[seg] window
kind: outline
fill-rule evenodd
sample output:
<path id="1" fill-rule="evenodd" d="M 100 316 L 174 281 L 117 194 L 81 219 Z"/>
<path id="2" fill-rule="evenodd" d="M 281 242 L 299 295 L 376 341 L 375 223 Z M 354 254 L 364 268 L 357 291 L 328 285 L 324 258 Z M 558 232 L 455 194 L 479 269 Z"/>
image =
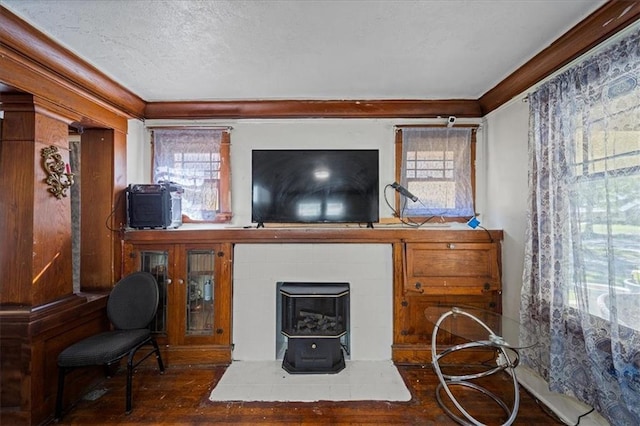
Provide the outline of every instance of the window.
<path id="1" fill-rule="evenodd" d="M 153 159 L 153 182 L 169 181 L 179 184 L 184 191 L 181 196 L 182 214 L 185 222 L 228 222 L 231 218 L 230 191 L 230 129 L 197 129 L 174 128 L 170 129 L 152 129 Z"/>
<path id="2" fill-rule="evenodd" d="M 548 381 L 550 390 L 573 395 L 592 406 L 613 424 L 640 424 L 638 390 L 640 383 L 640 286 L 635 282 L 640 262 L 639 236 L 640 162 L 640 56 L 637 48 L 640 44 L 640 31 L 636 28 L 605 47 L 599 47 L 585 59 L 539 85 L 529 95 L 529 190 L 523 278 L 521 290 L 520 335 L 523 340 L 532 335 L 538 344 L 521 352 L 522 364 L 533 368 Z"/>
<path id="3" fill-rule="evenodd" d="M 425 217 L 440 216 L 450 218 L 468 218 L 474 215 L 474 184 L 475 128 L 467 127 L 402 127 L 397 129 L 396 142 L 396 154 L 397 158 L 396 175 L 397 180 L 414 195 L 418 197 L 417 202 L 403 197 L 396 197 L 396 209 L 402 217 Z"/>
<path id="4" fill-rule="evenodd" d="M 590 313 L 605 317 L 609 314 L 603 299 L 609 295 L 611 289 L 624 300 L 625 294 L 640 293 L 640 250 L 638 244 L 640 233 L 640 139 L 637 125 L 634 118 L 640 109 L 636 85 L 632 83 L 627 91 L 616 90 L 614 95 L 608 89 L 609 105 L 607 112 L 598 110 L 590 111 L 590 122 L 588 126 L 577 125 L 574 142 L 570 149 L 574 176 L 572 188 L 575 198 L 573 219 L 576 226 L 582 250 L 583 268 L 583 278 L 587 286 Z M 574 287 L 568 289 L 572 305 L 577 306 L 578 295 Z M 633 322 L 629 317 L 622 319 L 636 328 L 640 326 L 640 313 Z M 615 80 L 609 87 L 615 87 L 621 84 Z M 580 116 L 576 123 L 583 123 L 584 116 Z M 626 311 L 618 309 L 619 315 Z"/>

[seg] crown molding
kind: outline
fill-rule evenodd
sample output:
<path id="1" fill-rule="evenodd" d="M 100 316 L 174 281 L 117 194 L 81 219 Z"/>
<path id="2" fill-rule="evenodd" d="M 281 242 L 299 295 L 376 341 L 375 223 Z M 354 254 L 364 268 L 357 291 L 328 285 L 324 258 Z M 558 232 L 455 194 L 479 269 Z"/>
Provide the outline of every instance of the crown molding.
<path id="1" fill-rule="evenodd" d="M 514 72 L 482 96 L 479 100 L 483 116 L 496 109 L 516 96 L 522 93 L 607 39 L 632 24 L 640 18 L 640 1 L 620 1 L 614 0 L 606 3 Z"/>
<path id="2" fill-rule="evenodd" d="M 13 61 L 18 63 L 17 67 L 22 68 L 26 74 L 13 75 L 6 69 L 0 67 L 0 80 L 18 90 L 44 97 L 51 95 L 41 92 L 41 81 L 33 81 L 32 76 L 36 76 L 41 80 L 46 80 L 45 85 L 57 86 L 67 92 L 89 99 L 103 107 L 123 115 L 142 118 L 145 105 L 145 101 L 133 93 L 111 79 L 99 70 L 68 50 L 64 48 L 5 8 L 0 5 L 0 49 L 12 56 Z M 61 99 L 49 99 L 55 103 Z"/>
<path id="3" fill-rule="evenodd" d="M 184 119 L 221 118 L 229 119 L 272 118 L 428 118 L 454 115 L 458 117 L 480 117 L 481 111 L 478 101 L 474 100 L 254 100 L 241 101 L 193 102 L 148 102 L 145 111 L 145 117 L 149 119 Z"/>
<path id="4" fill-rule="evenodd" d="M 71 52 L 62 47 L 0 5 L 0 66 L 0 82 L 16 89 L 62 105 L 85 116 L 87 104 L 92 104 L 95 113 L 101 115 L 99 123 L 105 124 L 117 115 L 129 118 L 168 119 L 192 119 L 215 118 L 235 119 L 250 118 L 425 118 L 453 116 L 460 117 L 482 117 L 523 92 L 609 37 L 640 19 L 640 1 L 614 0 L 606 3 L 517 70 L 478 99 L 442 100 L 247 100 L 223 101 L 146 102 Z"/>

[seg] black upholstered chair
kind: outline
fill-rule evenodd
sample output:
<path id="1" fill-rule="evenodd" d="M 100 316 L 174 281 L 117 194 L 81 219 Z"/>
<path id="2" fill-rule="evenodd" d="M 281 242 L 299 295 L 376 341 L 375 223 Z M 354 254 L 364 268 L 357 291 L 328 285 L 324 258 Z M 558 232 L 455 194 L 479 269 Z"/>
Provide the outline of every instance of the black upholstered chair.
<path id="1" fill-rule="evenodd" d="M 104 332 L 84 339 L 68 347 L 61 352 L 57 361 L 59 372 L 55 419 L 61 419 L 63 408 L 63 393 L 66 374 L 73 369 L 81 367 L 103 365 L 108 369 L 113 364 L 127 356 L 126 413 L 130 413 L 132 409 L 132 378 L 134 368 L 150 356 L 155 354 L 160 372 L 164 372 L 164 367 L 156 340 L 150 332 L 149 325 L 157 311 L 159 297 L 157 282 L 151 274 L 144 272 L 137 272 L 129 275 L 120 280 L 113 289 L 107 303 L 107 315 L 113 326 L 111 331 Z M 146 345 L 151 345 L 150 351 L 133 363 L 137 350 Z"/>

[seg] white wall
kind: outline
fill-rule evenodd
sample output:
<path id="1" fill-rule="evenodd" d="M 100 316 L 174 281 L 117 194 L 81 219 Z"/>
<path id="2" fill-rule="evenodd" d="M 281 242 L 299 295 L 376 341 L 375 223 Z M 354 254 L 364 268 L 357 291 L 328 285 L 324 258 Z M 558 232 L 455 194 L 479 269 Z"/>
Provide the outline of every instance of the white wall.
<path id="1" fill-rule="evenodd" d="M 486 206 L 483 218 L 483 226 L 490 228 L 500 228 L 504 230 L 503 251 L 502 255 L 503 263 L 503 314 L 517 319 L 520 309 L 520 292 L 522 281 L 527 202 L 528 174 L 528 104 L 519 97 L 485 116 L 484 131 L 489 142 L 486 147 Z"/>
<path id="2" fill-rule="evenodd" d="M 274 120 L 227 120 L 223 121 L 207 120 L 185 121 L 147 120 L 145 124 L 150 127 L 173 125 L 232 126 L 231 140 L 232 197 L 233 226 L 250 225 L 251 211 L 251 149 L 378 149 L 380 153 L 380 217 L 391 217 L 392 213 L 384 201 L 383 188 L 395 180 L 395 145 L 395 131 L 394 126 L 402 124 L 444 124 L 446 119 L 417 120 L 411 119 L 302 119 L 295 120 L 278 119 Z M 142 137 L 138 135 L 140 129 L 135 129 L 135 140 L 128 140 L 128 152 L 143 160 L 142 164 L 133 160 L 128 162 L 128 183 L 148 183 L 151 175 L 150 145 L 146 136 Z M 458 119 L 457 124 L 480 124 L 480 119 L 468 120 Z M 393 194 L 389 191 L 390 202 Z"/>
<path id="3" fill-rule="evenodd" d="M 127 146 L 127 183 L 149 183 L 151 176 L 150 170 L 151 166 L 151 150 L 146 130 L 143 121 L 132 119 L 128 121 Z"/>

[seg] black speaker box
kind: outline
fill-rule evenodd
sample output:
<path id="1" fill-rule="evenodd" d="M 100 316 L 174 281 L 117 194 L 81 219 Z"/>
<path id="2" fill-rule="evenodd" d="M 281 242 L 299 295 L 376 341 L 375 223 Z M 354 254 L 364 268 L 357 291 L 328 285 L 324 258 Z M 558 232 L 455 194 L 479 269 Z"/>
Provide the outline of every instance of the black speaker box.
<path id="1" fill-rule="evenodd" d="M 138 229 L 147 228 L 168 228 L 172 223 L 172 203 L 169 185 L 165 184 L 130 184 L 127 190 L 127 199 L 128 221 L 129 227 Z"/>

